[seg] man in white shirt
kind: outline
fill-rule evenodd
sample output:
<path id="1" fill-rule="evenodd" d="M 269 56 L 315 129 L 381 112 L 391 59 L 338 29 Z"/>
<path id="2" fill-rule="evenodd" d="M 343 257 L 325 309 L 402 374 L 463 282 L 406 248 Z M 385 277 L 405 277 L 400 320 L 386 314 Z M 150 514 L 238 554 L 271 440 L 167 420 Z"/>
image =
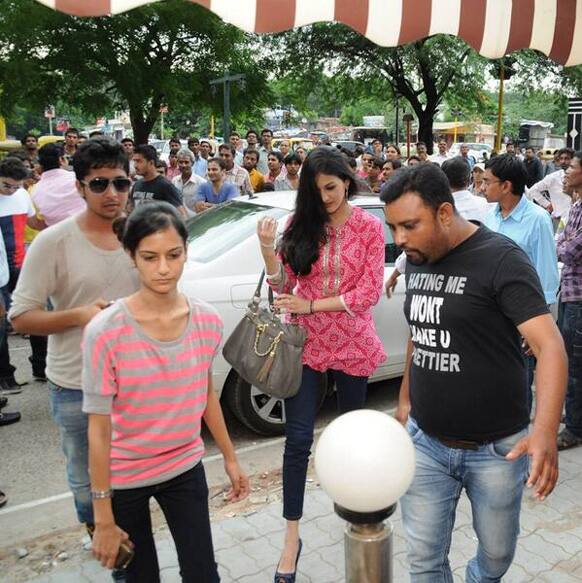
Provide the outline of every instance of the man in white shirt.
<path id="1" fill-rule="evenodd" d="M 36 222 L 36 214 L 29 194 L 22 186 L 29 173 L 22 161 L 16 158 L 8 157 L 0 162 L 0 225 L 1 235 L 4 240 L 9 270 L 9 280 L 1 289 L 5 306 L 9 309 L 11 301 L 12 293 L 18 281 L 26 252 L 25 241 L 25 227 L 39 228 Z M 20 393 L 22 384 L 18 383 L 14 376 L 15 368 L 11 363 L 8 343 L 3 341 L 0 345 L 0 390 L 7 394 L 15 394 Z M 39 380 L 46 380 L 45 375 L 47 340 L 45 335 L 38 335 L 32 334 L 29 339 L 32 353 L 29 359 L 34 377 Z"/>
<path id="2" fill-rule="evenodd" d="M 438 153 L 434 154 L 430 157 L 430 161 L 434 162 L 440 166 L 442 165 L 444 161 L 448 160 L 450 158 L 447 152 L 447 144 L 445 140 L 439 140 L 437 145 L 438 149 Z"/>
<path id="3" fill-rule="evenodd" d="M 468 190 L 471 172 L 469 165 L 463 157 L 459 156 L 444 161 L 441 167 L 448 179 L 457 212 L 465 219 L 478 224 L 482 224 L 489 212 L 495 205 L 490 205 L 486 199 L 474 195 Z M 406 254 L 402 252 L 395 262 L 395 268 L 385 285 L 387 295 L 389 298 L 397 282 L 398 276 L 406 271 Z"/>
<path id="4" fill-rule="evenodd" d="M 571 205 L 571 197 L 564 193 L 564 188 L 563 183 L 565 172 L 568 168 L 575 152 L 570 148 L 563 148 L 558 151 L 558 160 L 561 170 L 549 174 L 526 191 L 527 198 L 536 202 L 551 213 L 553 218 L 557 223 L 561 219 L 566 222 L 568 213 Z M 544 195 L 544 191 L 549 194 L 550 201 Z"/>
<path id="5" fill-rule="evenodd" d="M 206 183 L 206 180 L 193 172 L 193 165 L 195 161 L 194 154 L 188 149 L 184 148 L 178 151 L 177 156 L 178 166 L 181 173 L 172 180 L 173 185 L 181 192 L 184 206 L 185 206 L 189 216 L 193 216 L 196 214 L 194 208 L 197 192 L 200 185 Z"/>

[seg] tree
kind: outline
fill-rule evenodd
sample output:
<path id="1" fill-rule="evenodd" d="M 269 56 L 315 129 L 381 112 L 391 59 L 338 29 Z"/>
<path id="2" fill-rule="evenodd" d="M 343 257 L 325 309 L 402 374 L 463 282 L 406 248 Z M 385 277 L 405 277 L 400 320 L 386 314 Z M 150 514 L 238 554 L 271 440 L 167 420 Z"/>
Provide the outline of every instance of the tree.
<path id="1" fill-rule="evenodd" d="M 486 60 L 481 57 L 461 40 L 447 35 L 439 35 L 414 42 L 404 46 L 390 48 L 380 47 L 362 35 L 340 24 L 321 23 L 273 36 L 267 42 L 271 54 L 278 62 L 280 72 L 291 77 L 325 71 L 332 75 L 341 74 L 356 80 L 373 83 L 383 80 L 385 99 L 393 99 L 396 94 L 403 97 L 410 105 L 418 120 L 418 137 L 432 149 L 433 139 L 432 130 L 433 120 L 447 94 L 455 94 L 466 102 L 471 102 L 478 98 L 479 90 L 483 86 L 487 73 L 485 67 Z M 287 48 L 284 52 L 275 50 L 281 43 Z"/>
<path id="2" fill-rule="evenodd" d="M 15 104 L 24 104 L 41 109 L 47 104 L 61 99 L 78 106 L 88 113 L 97 115 L 118 110 L 128 110 L 136 142 L 145 143 L 158 118 L 160 105 L 168 105 L 171 111 L 205 107 L 220 111 L 223 96 L 211 94 L 208 82 L 228 69 L 245 74 L 253 91 L 251 96 L 233 95 L 232 108 L 234 113 L 244 108 L 256 109 L 269 98 L 265 76 L 253 57 L 252 37 L 229 25 L 202 7 L 182 0 L 169 0 L 140 8 L 113 17 L 77 18 L 53 11 L 32 0 L 3 0 L 0 15 L 0 113 L 9 114 Z"/>

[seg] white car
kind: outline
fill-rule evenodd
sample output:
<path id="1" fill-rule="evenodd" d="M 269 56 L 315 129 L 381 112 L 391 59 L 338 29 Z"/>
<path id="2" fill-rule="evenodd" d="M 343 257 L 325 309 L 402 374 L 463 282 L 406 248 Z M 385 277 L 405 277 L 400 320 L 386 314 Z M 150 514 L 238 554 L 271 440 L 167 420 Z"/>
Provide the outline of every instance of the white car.
<path id="1" fill-rule="evenodd" d="M 208 302 L 218 310 L 224 322 L 224 342 L 242 318 L 255 289 L 263 266 L 256 230 L 257 221 L 264 216 L 276 218 L 281 232 L 295 204 L 296 192 L 261 193 L 253 198 L 240 197 L 196 216 L 188 221 L 189 242 L 187 263 L 180 284 L 182 291 Z M 283 434 L 285 419 L 284 402 L 261 392 L 241 379 L 219 353 L 213 365 L 214 384 L 222 399 L 242 423 L 257 433 L 265 435 Z M 403 314 L 404 282 L 400 281 L 391 299 L 382 294 L 382 298 L 374 310 L 375 324 L 389 358 L 375 371 L 370 380 L 377 381 L 402 375 L 404 369 L 408 328 Z M 383 205 L 377 196 L 359 195 L 351 202 L 378 217 L 384 223 Z M 399 252 L 392 239 L 389 229 L 385 226 L 386 251 L 385 280 L 390 275 Z M 333 388 L 325 379 L 321 387 L 321 402 Z M 266 287 L 262 295 L 266 299 Z"/>
<path id="2" fill-rule="evenodd" d="M 469 147 L 469 155 L 473 156 L 477 162 L 484 162 L 484 153 L 487 157 L 487 160 L 491 158 L 493 148 L 489 145 L 484 143 L 473 143 L 468 142 L 464 143 Z M 451 147 L 448 153 L 450 157 L 459 156 L 461 143 L 454 143 Z"/>

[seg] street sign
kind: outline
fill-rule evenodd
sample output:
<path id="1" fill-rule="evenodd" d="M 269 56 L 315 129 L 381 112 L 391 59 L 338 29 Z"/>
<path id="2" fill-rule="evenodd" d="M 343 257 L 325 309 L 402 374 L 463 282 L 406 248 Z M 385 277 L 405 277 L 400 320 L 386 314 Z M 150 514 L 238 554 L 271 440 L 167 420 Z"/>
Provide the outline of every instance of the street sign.
<path id="1" fill-rule="evenodd" d="M 45 109 L 44 116 L 45 118 L 49 119 L 53 119 L 55 116 L 55 110 L 54 106 L 49 106 Z"/>
<path id="2" fill-rule="evenodd" d="M 582 98 L 571 98 L 569 101 L 567 131 L 567 146 L 572 148 L 576 151 L 582 150 Z"/>
<path id="3" fill-rule="evenodd" d="M 56 130 L 60 132 L 66 132 L 69 128 L 69 122 L 67 119 L 63 118 L 59 119 L 56 126 Z"/>

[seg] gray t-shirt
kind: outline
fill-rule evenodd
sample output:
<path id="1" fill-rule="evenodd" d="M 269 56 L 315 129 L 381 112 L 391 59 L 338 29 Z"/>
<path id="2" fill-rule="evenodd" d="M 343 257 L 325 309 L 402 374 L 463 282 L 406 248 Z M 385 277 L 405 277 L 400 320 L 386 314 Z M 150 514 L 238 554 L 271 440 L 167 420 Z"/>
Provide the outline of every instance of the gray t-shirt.
<path id="1" fill-rule="evenodd" d="M 76 217 L 71 217 L 41 232 L 28 250 L 16 288 L 12 295 L 12 305 L 8 315 L 11 319 L 33 309 L 45 309 L 49 298 L 55 311 L 71 309 L 92 303 L 99 299 L 114 300 L 132 294 L 138 289 L 139 283 L 137 272 L 129 257 L 123 249 L 109 251 L 98 248 L 89 241 L 78 226 Z M 71 328 L 63 332 L 49 335 L 46 373 L 50 381 L 62 387 L 81 390 L 82 363 L 81 344 L 83 328 Z"/>

